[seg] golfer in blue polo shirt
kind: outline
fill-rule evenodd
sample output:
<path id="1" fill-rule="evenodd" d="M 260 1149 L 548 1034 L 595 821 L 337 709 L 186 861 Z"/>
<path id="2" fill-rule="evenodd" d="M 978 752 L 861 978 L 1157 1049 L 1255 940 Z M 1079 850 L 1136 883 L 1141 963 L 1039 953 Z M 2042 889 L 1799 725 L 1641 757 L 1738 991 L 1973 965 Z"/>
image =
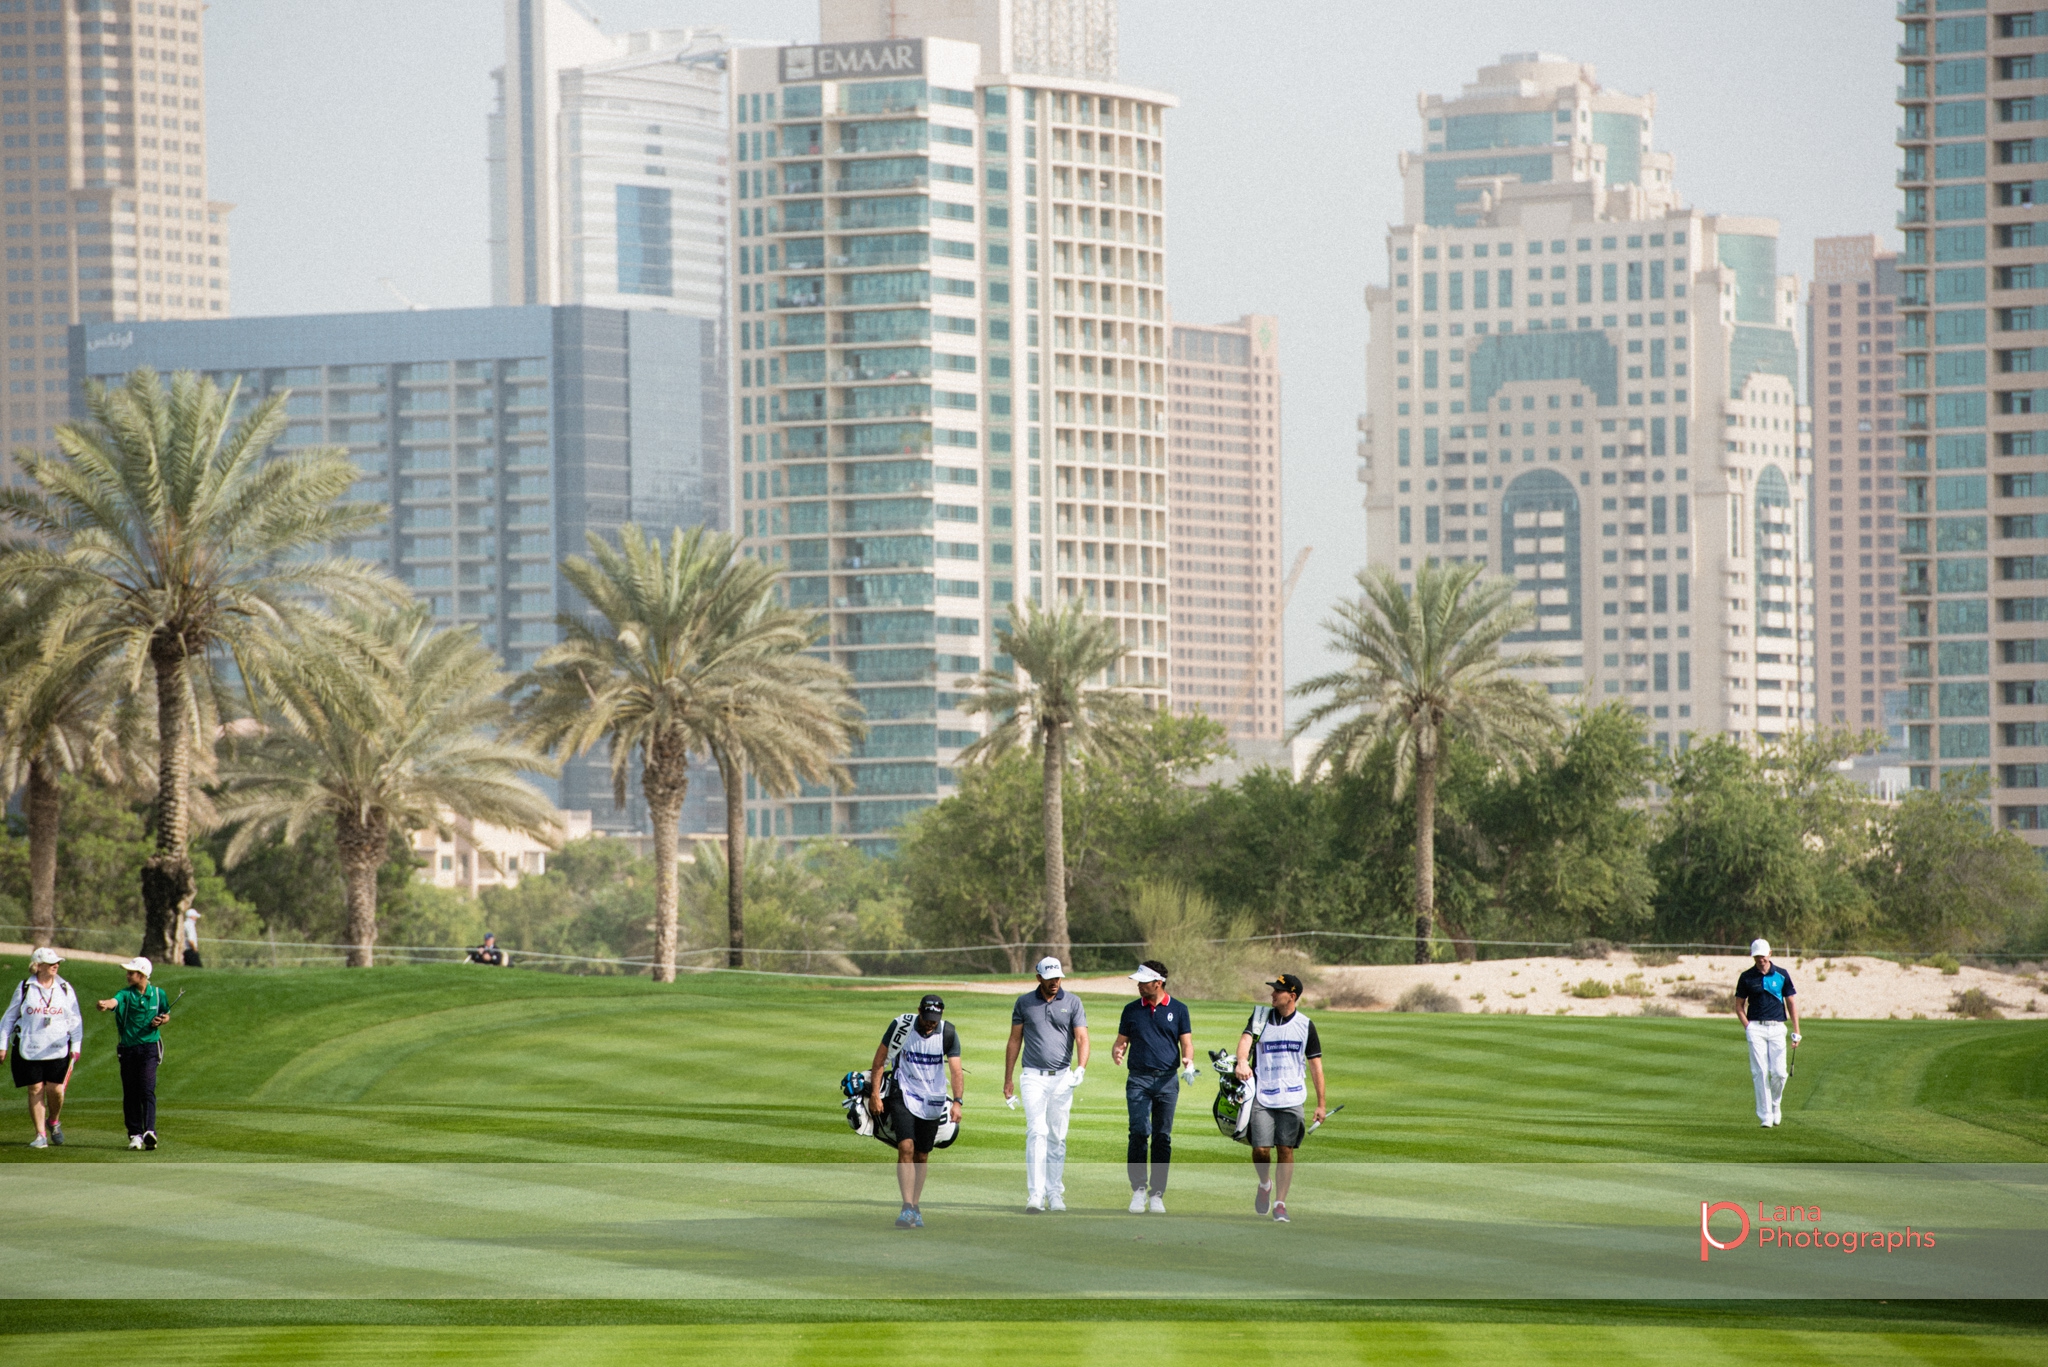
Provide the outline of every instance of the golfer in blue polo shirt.
<path id="1" fill-rule="evenodd" d="M 1787 972 L 1772 963 L 1770 943 L 1760 937 L 1749 946 L 1754 965 L 1740 974 L 1734 992 L 1737 1019 L 1743 1026 L 1748 1046 L 1755 1093 L 1756 1109 L 1762 1128 L 1773 1128 L 1781 1123 L 1781 1102 L 1790 1075 L 1788 1047 L 1796 1047 L 1801 1040 L 1795 989 Z"/>
<path id="2" fill-rule="evenodd" d="M 1171 1132 L 1181 1074 L 1191 1083 L 1195 1077 L 1190 1018 L 1186 1004 L 1173 1000 L 1167 990 L 1167 968 L 1158 960 L 1147 960 L 1129 977 L 1138 984 L 1139 998 L 1125 1005 L 1111 1053 L 1113 1063 L 1129 1062 L 1126 1094 L 1129 1116 L 1127 1167 L 1132 1192 L 1130 1213 L 1165 1213 L 1163 1198 L 1167 1185 L 1171 1155 Z"/>

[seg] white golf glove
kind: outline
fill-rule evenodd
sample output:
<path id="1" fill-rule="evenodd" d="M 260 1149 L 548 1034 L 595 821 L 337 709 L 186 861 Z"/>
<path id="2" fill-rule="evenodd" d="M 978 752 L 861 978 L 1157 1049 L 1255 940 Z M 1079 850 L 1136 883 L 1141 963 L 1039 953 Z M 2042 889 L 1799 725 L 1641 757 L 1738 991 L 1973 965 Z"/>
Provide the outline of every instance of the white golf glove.
<path id="1" fill-rule="evenodd" d="M 1085 1079 L 1085 1067 L 1076 1067 L 1071 1070 L 1070 1079 L 1070 1089 L 1078 1089 L 1083 1083 Z"/>
<path id="2" fill-rule="evenodd" d="M 1795 1045 L 1799 1043 L 1801 1039 L 1801 1035 L 1796 1032 L 1790 1035 L 1790 1043 Z"/>
<path id="3" fill-rule="evenodd" d="M 1019 1104 L 1019 1097 L 1013 1094 L 1005 1098 L 1005 1105 L 1012 1111 L 1016 1110 Z"/>
<path id="4" fill-rule="evenodd" d="M 1199 1074 L 1195 1064 L 1190 1061 L 1185 1064 L 1182 1074 L 1185 1084 L 1192 1085 L 1198 1081 Z"/>

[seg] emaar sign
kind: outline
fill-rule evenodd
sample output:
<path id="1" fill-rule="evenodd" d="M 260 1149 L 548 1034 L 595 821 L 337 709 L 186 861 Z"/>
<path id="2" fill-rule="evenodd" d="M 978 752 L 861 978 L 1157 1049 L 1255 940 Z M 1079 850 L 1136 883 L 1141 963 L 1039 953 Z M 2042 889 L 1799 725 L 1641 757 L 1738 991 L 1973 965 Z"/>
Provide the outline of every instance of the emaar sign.
<path id="1" fill-rule="evenodd" d="M 135 343 L 135 332 L 131 329 L 124 329 L 88 337 L 85 346 L 88 353 L 104 350 L 127 350 Z"/>
<path id="2" fill-rule="evenodd" d="M 784 83 L 851 78 L 921 76 L 923 72 L 923 39 L 891 39 L 865 42 L 786 47 L 779 50 L 779 80 Z"/>

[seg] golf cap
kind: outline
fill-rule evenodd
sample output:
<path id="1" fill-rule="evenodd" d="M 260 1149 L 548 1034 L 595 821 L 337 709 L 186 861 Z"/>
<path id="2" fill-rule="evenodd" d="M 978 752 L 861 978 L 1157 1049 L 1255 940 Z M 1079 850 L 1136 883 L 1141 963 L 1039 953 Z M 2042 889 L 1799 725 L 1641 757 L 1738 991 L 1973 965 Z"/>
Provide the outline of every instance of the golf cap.
<path id="1" fill-rule="evenodd" d="M 56 949 L 48 947 L 39 947 L 33 951 L 30 961 L 32 965 L 55 964 L 63 962 L 63 957 Z"/>
<path id="2" fill-rule="evenodd" d="M 1265 984 L 1271 988 L 1288 992 L 1297 996 L 1301 995 L 1304 990 L 1304 985 L 1301 979 L 1295 975 L 1284 973 Z"/>
<path id="3" fill-rule="evenodd" d="M 1039 961 L 1036 967 L 1036 975 L 1041 980 L 1061 979 L 1064 975 L 1060 960 L 1053 956 L 1047 956 Z"/>
<path id="4" fill-rule="evenodd" d="M 938 994 L 927 994 L 920 1001 L 919 1012 L 921 1016 L 936 1018 L 942 1016 L 945 1008 L 943 1000 Z"/>
<path id="5" fill-rule="evenodd" d="M 1140 983 L 1165 981 L 1166 977 L 1148 965 L 1142 965 L 1128 977 L 1135 982 Z"/>
<path id="6" fill-rule="evenodd" d="M 1769 957 L 1773 951 L 1767 939 L 1759 938 L 1752 941 L 1749 948 L 1750 957 Z"/>
<path id="7" fill-rule="evenodd" d="M 120 967 L 125 971 L 139 972 L 146 977 L 152 976 L 153 968 L 151 961 L 146 957 L 139 956 L 121 964 Z"/>

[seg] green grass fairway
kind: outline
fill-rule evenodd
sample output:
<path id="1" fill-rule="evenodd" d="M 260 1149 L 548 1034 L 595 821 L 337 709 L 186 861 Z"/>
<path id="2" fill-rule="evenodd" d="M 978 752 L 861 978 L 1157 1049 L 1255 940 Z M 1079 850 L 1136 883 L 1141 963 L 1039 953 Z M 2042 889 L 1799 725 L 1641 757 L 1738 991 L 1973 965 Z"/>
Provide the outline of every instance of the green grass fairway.
<path id="1" fill-rule="evenodd" d="M 839 1076 L 866 1063 L 885 1023 L 916 991 L 724 974 L 675 984 L 419 965 L 373 972 L 164 969 L 162 986 L 189 991 L 168 1029 L 157 1155 L 125 1152 L 110 1026 L 92 1015 L 60 1150 L 33 1152 L 21 1099 L 0 1099 L 0 1158 L 11 1195 L 64 1229 L 54 1277 L 8 1277 L 0 1362 L 107 1349 L 172 1362 L 638 1360 L 678 1350 L 735 1351 L 765 1362 L 898 1360 L 932 1342 L 972 1363 L 1162 1351 L 1170 1361 L 1549 1361 L 1595 1353 L 1622 1362 L 1753 1358 L 1761 1333 L 1780 1357 L 1848 1362 L 2048 1362 L 2048 1322 L 2036 1302 L 1909 1308 L 1914 1297 L 2038 1296 L 2048 1276 L 2048 1022 L 1817 1022 L 1806 1032 L 1780 1130 L 1757 1129 L 1741 1036 L 1732 1021 L 1321 1014 L 1332 1102 L 1349 1108 L 1305 1146 L 1292 1227 L 1252 1218 L 1245 1150 L 1217 1136 L 1207 1116 L 1213 1080 L 1182 1093 L 1172 1216 L 1155 1225 L 1122 1214 L 1123 1086 L 1106 1058 L 1119 998 L 1092 998 L 1098 1056 L 1074 1109 L 1065 1223 L 1022 1217 L 1022 1121 L 998 1097 L 1010 998 L 955 991 L 947 999 L 966 1048 L 968 1115 L 960 1143 L 935 1157 L 925 1240 L 896 1235 L 889 1154 L 847 1132 L 836 1105 Z M 1865 1229 L 1914 1220 L 1970 1230 L 1977 1263 L 1789 1262 L 1780 1276 L 1725 1256 L 1701 1270 L 1682 1226 L 1688 1202 L 1823 1199 L 1831 1216 Z M 1197 1049 L 1234 1045 L 1246 1006 L 1196 1004 Z M 1788 1295 L 1830 1298 L 1799 1309 L 1779 1300 L 1650 1312 L 1651 1299 Z M 84 997 L 112 993 L 116 969 L 67 964 Z M 1238 1267 L 1285 1268 L 1287 1249 L 1319 1269 L 1294 1286 Z M 1504 1239 L 1520 1269 L 1489 1292 L 1487 1253 Z M 1516 1295 L 1624 1298 L 1517 1309 Z M 1309 1321 L 1304 1339 L 1255 1320 Z M 1415 1296 L 1483 1298 L 1417 1308 Z M 0 959 L 0 983 L 26 970 Z"/>

